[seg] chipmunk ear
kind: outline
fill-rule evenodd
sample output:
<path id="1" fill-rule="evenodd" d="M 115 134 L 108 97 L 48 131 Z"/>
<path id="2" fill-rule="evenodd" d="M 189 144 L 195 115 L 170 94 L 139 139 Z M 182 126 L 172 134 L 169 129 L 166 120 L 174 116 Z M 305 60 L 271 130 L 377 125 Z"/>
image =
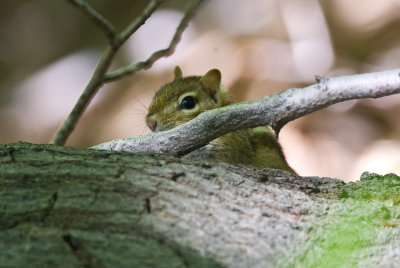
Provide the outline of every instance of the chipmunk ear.
<path id="1" fill-rule="evenodd" d="M 200 83 L 204 90 L 208 93 L 210 97 L 214 98 L 216 93 L 219 91 L 221 82 L 221 74 L 219 70 L 217 69 L 210 69 L 205 75 L 200 78 Z"/>
<path id="2" fill-rule="evenodd" d="M 174 80 L 180 79 L 184 77 L 183 76 L 181 68 L 178 66 L 176 66 L 174 70 Z"/>

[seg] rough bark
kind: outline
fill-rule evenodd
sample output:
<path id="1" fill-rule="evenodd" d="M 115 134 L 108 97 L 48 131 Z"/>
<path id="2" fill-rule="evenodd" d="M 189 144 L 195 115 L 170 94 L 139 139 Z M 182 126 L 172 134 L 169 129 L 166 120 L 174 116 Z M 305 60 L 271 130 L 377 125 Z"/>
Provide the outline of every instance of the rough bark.
<path id="1" fill-rule="evenodd" d="M 26 142 L 0 146 L 0 266 L 5 267 L 291 267 L 318 267 L 329 264 L 335 267 L 344 263 L 352 267 L 397 267 L 400 263 L 399 227 L 400 209 L 400 178 L 393 174 L 382 176 L 364 174 L 360 182 L 347 184 L 335 179 L 297 176 L 282 171 L 224 164 L 195 162 L 166 155 L 84 150 L 47 145 L 33 145 Z"/>

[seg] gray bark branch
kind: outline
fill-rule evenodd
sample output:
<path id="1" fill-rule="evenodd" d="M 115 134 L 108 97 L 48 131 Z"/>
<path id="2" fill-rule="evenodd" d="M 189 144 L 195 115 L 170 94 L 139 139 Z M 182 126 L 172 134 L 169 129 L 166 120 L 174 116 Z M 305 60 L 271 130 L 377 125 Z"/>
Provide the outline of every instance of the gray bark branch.
<path id="1" fill-rule="evenodd" d="M 196 118 L 171 130 L 146 135 L 115 140 L 98 145 L 93 148 L 103 150 L 138 152 L 152 152 L 170 154 L 178 156 L 182 156 L 203 146 L 218 137 L 236 130 L 264 125 L 270 125 L 279 132 L 279 129 L 287 123 L 293 120 L 333 104 L 353 99 L 376 98 L 400 93 L 400 69 L 388 71 L 331 78 L 318 78 L 318 83 L 305 88 L 296 88 L 287 90 L 280 93 L 265 97 L 255 101 L 250 101 L 232 105 L 202 113 Z"/>

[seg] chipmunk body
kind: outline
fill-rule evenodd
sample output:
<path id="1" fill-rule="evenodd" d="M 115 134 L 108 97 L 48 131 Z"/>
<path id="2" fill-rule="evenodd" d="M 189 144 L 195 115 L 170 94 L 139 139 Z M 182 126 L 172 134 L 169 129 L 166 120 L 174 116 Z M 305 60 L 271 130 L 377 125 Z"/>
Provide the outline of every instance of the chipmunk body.
<path id="1" fill-rule="evenodd" d="M 149 128 L 153 131 L 161 131 L 170 129 L 182 124 L 196 117 L 203 112 L 231 104 L 232 102 L 225 88 L 221 87 L 221 75 L 218 69 L 212 69 L 203 76 L 195 76 L 183 77 L 181 69 L 177 66 L 174 72 L 174 80 L 164 86 L 156 93 L 150 106 L 146 118 L 146 122 Z M 281 148 L 278 142 L 271 131 L 266 127 L 257 127 L 255 128 L 243 129 L 226 134 L 212 141 L 207 145 L 184 156 L 192 159 L 211 160 L 219 162 L 248 164 L 259 167 L 266 167 L 284 170 L 295 173 L 287 163 Z"/>

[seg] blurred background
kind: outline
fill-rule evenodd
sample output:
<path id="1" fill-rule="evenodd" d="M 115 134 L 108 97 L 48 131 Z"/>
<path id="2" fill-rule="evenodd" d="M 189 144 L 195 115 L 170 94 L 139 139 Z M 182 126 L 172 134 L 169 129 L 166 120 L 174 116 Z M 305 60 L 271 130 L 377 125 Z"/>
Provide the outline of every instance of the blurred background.
<path id="1" fill-rule="evenodd" d="M 303 0 L 208 0 L 199 9 L 173 55 L 155 63 L 151 69 L 105 86 L 99 91 L 68 141 L 66 145 L 84 148 L 113 139 L 149 133 L 144 123 L 144 117 L 154 92 L 171 79 L 174 66 L 180 65 L 185 75 L 201 75 L 212 68 L 219 68 L 223 76 L 223 84 L 228 87 L 237 102 L 261 97 L 294 87 L 303 87 L 315 83 L 314 76 L 338 76 L 400 68 L 400 0 L 337 0 L 333 1 Z M 5 144 L 21 140 L 34 143 L 48 143 L 56 129 L 66 117 L 90 78 L 107 42 L 101 31 L 84 16 L 65 1 L 44 0 L 38 1 L 0 0 L 0 143 Z M 358 179 L 364 170 L 381 174 L 391 172 L 400 173 L 400 95 L 373 100 L 363 100 L 340 103 L 291 122 L 282 129 L 280 139 L 289 162 L 299 174 L 335 177 L 348 181 Z M 112 69 L 146 58 L 154 51 L 166 47 L 178 24 L 187 1 L 170 0 L 166 2 L 131 38 L 122 48 L 114 61 Z M 140 0 L 89 0 L 87 1 L 121 30 L 140 13 L 148 1 Z"/>

